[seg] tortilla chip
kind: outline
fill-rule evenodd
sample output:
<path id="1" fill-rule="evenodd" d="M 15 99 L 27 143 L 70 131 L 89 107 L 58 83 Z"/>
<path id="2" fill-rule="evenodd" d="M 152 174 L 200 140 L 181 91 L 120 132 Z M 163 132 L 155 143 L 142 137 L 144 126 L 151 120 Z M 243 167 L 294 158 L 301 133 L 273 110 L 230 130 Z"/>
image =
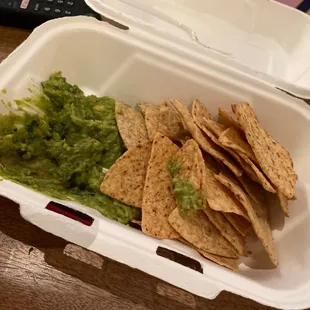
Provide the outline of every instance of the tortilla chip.
<path id="1" fill-rule="evenodd" d="M 192 105 L 192 116 L 194 121 L 204 134 L 212 140 L 212 142 L 221 147 L 223 146 L 219 143 L 218 139 L 214 133 L 205 126 L 205 124 L 204 120 L 210 120 L 205 116 L 209 115 L 210 118 L 209 112 L 202 106 L 202 104 L 197 100 L 195 100 Z"/>
<path id="2" fill-rule="evenodd" d="M 150 157 L 151 147 L 149 146 L 143 146 L 135 148 L 131 148 L 118 159 L 108 171 L 104 178 L 100 187 L 100 191 L 107 195 L 112 197 L 128 205 L 141 208 L 142 202 L 143 191 L 147 169 L 148 162 Z"/>
<path id="3" fill-rule="evenodd" d="M 290 216 L 289 215 L 288 204 L 288 200 L 281 192 L 277 192 L 278 200 L 279 198 L 280 205 L 286 217 Z"/>
<path id="4" fill-rule="evenodd" d="M 241 235 L 245 237 L 248 233 L 250 230 L 252 226 L 250 222 L 243 217 L 240 216 L 232 213 L 224 213 L 224 215 L 226 218 L 232 225 Z"/>
<path id="5" fill-rule="evenodd" d="M 231 149 L 231 154 L 236 160 L 243 169 L 246 174 L 254 181 L 260 184 L 261 184 L 261 182 L 257 176 L 257 175 L 250 165 L 246 162 L 244 160 L 242 157 L 232 150 Z"/>
<path id="6" fill-rule="evenodd" d="M 151 155 L 147 170 L 146 178 L 143 195 L 142 210 L 142 231 L 146 234 L 153 237 L 161 239 L 171 239 L 178 238 L 179 234 L 172 228 L 168 222 L 168 215 L 177 207 L 175 199 L 172 192 L 172 178 L 168 169 L 168 160 L 176 154 L 179 149 L 177 146 L 166 137 L 158 133 L 157 133 L 153 141 Z"/>
<path id="7" fill-rule="evenodd" d="M 205 176 L 205 165 L 202 153 L 196 141 L 191 139 L 184 144 L 182 148 L 178 151 L 176 155 L 173 159 L 177 162 L 180 167 L 178 174 L 178 176 L 181 180 L 185 180 L 189 182 L 196 190 L 200 191 L 202 190 Z"/>
<path id="8" fill-rule="evenodd" d="M 214 173 L 218 174 L 221 168 L 221 164 L 218 163 L 212 156 L 207 153 L 203 153 L 203 156 L 205 163 L 207 169 L 212 171 Z"/>
<path id="9" fill-rule="evenodd" d="M 262 212 L 264 212 L 264 216 L 268 219 L 269 218 L 269 214 L 267 204 L 266 193 L 261 186 L 247 177 L 243 176 L 239 178 L 239 180 L 249 197 L 255 202 L 262 208 Z"/>
<path id="10" fill-rule="evenodd" d="M 239 180 L 245 190 L 252 200 L 253 200 L 258 203 L 261 201 L 265 203 L 265 192 L 261 186 L 255 182 L 254 182 L 247 177 L 245 176 L 241 176 L 243 177 L 239 177 Z"/>
<path id="11" fill-rule="evenodd" d="M 169 138 L 173 140 L 181 140 L 185 138 L 188 134 L 183 125 L 182 120 L 178 113 L 171 103 L 163 102 L 160 105 L 159 120 L 159 124 L 158 131 L 160 132 Z"/>
<path id="12" fill-rule="evenodd" d="M 240 163 L 242 167 L 246 166 L 246 171 L 252 170 L 242 159 L 235 151 L 225 146 L 220 142 L 218 138 L 226 129 L 226 127 L 206 117 L 200 117 L 203 116 L 207 116 L 208 114 L 207 110 L 196 100 L 193 104 L 192 108 L 192 112 L 193 118 L 198 127 L 216 144 L 225 150 L 235 159 Z M 235 168 L 239 168 L 242 174 L 242 170 L 235 164 Z M 256 176 L 254 172 L 252 173 Z"/>
<path id="13" fill-rule="evenodd" d="M 115 116 L 120 134 L 127 149 L 129 149 L 151 143 L 148 137 L 144 119 L 143 120 L 143 116 L 132 108 L 119 101 L 115 101 Z"/>
<path id="14" fill-rule="evenodd" d="M 195 247 L 199 249 L 207 252 L 213 254 L 226 257 L 234 258 L 238 258 L 238 254 L 234 248 L 221 234 L 208 218 L 203 211 L 199 211 L 195 213 L 188 216 L 182 217 L 179 213 L 178 207 L 177 209 L 173 210 L 169 217 L 169 222 L 172 226 L 184 239 L 190 243 Z"/>
<path id="15" fill-rule="evenodd" d="M 197 249 L 198 252 L 204 257 L 214 262 L 219 265 L 227 268 L 235 272 L 239 271 L 238 270 L 238 261 L 237 259 L 224 257 L 212 254 L 205 251 L 199 250 Z"/>
<path id="16" fill-rule="evenodd" d="M 222 184 L 217 180 L 214 174 L 211 170 L 206 167 L 206 177 L 205 182 L 204 195 L 208 202 L 210 208 L 216 211 L 220 211 L 226 213 L 233 213 L 242 216 L 247 219 L 249 218 L 247 213 L 243 206 L 229 190 Z"/>
<path id="17" fill-rule="evenodd" d="M 255 172 L 248 163 L 246 163 L 238 153 L 232 149 L 229 148 L 223 145 L 218 139 L 220 136 L 227 128 L 226 126 L 219 123 L 210 119 L 203 118 L 203 129 L 204 133 L 208 135 L 212 140 L 215 143 L 220 146 L 224 149 L 236 160 L 246 173 L 250 176 L 252 180 L 257 182 L 260 183 L 260 181 L 257 176 Z"/>
<path id="18" fill-rule="evenodd" d="M 245 162 L 236 151 L 228 147 L 221 143 L 222 142 L 218 139 L 218 145 L 220 145 L 236 160 L 246 173 L 250 176 L 252 180 L 257 182 L 260 183 L 260 181 L 257 176 L 255 172 L 248 163 Z M 216 136 L 216 137 L 219 138 L 227 128 L 226 126 L 219 123 L 215 121 L 208 119 L 204 119 L 203 121 L 206 128 Z"/>
<path id="19" fill-rule="evenodd" d="M 223 213 L 216 211 L 213 210 L 206 204 L 203 210 L 205 212 L 209 219 L 213 224 L 220 232 L 232 245 L 240 256 L 246 256 L 245 245 L 245 240 L 234 228 L 226 218 Z"/>
<path id="20" fill-rule="evenodd" d="M 220 134 L 219 138 L 219 142 L 223 145 L 234 150 L 238 153 L 242 153 L 252 160 L 256 164 L 257 160 L 253 152 L 251 147 L 247 142 L 245 137 L 241 131 L 235 128 L 231 127 L 230 127 Z"/>
<path id="21" fill-rule="evenodd" d="M 148 135 L 150 141 L 153 141 L 156 133 L 158 129 L 160 118 L 159 110 L 158 106 L 157 109 L 153 107 L 151 107 L 153 108 L 147 107 L 145 109 L 145 123 Z"/>
<path id="22" fill-rule="evenodd" d="M 245 162 L 239 154 L 234 150 L 228 147 L 227 147 L 220 142 L 218 138 L 227 128 L 227 127 L 216 122 L 212 120 L 204 118 L 203 123 L 202 130 L 211 138 L 213 142 L 220 146 L 230 154 L 239 164 L 243 169 L 251 178 L 253 180 L 259 183 L 260 183 L 260 181 L 257 176 L 255 172 L 249 164 Z"/>
<path id="23" fill-rule="evenodd" d="M 275 187 L 288 198 L 294 197 L 296 183 L 297 181 L 297 176 L 294 170 L 293 163 L 289 152 L 276 141 L 271 136 L 266 130 L 262 128 L 254 111 L 248 103 L 244 103 L 231 106 L 242 128 L 246 135 L 247 140 L 251 146 L 259 164 L 263 171 Z"/>
<path id="24" fill-rule="evenodd" d="M 200 121 L 204 118 L 209 119 L 211 119 L 211 115 L 208 111 L 198 100 L 194 100 L 192 104 L 192 116 L 195 122 L 198 120 Z"/>
<path id="25" fill-rule="evenodd" d="M 218 119 L 219 123 L 220 123 L 228 127 L 233 127 L 240 128 L 240 124 L 230 115 L 230 113 L 221 108 L 219 108 L 218 115 Z"/>
<path id="26" fill-rule="evenodd" d="M 205 128 L 209 129 L 218 139 L 222 132 L 226 130 L 227 128 L 226 126 L 218 122 L 211 119 L 203 118 L 203 124 L 207 127 Z"/>
<path id="27" fill-rule="evenodd" d="M 217 264 L 232 270 L 233 271 L 238 271 L 238 263 L 237 265 L 238 259 L 233 258 L 229 258 L 212 254 L 194 247 L 188 242 L 184 239 L 183 238 L 179 238 L 179 241 L 184 244 L 194 249 L 205 258 L 214 262 Z"/>
<path id="28" fill-rule="evenodd" d="M 254 162 L 245 155 L 243 153 L 239 153 L 240 157 L 250 166 L 255 173 L 258 179 L 260 184 L 262 184 L 262 185 L 266 191 L 268 191 L 272 193 L 275 193 L 276 191 L 273 186 L 269 181 L 264 174 Z"/>
<path id="29" fill-rule="evenodd" d="M 137 106 L 141 112 L 144 117 L 147 110 L 151 110 L 155 112 L 158 111 L 159 111 L 159 106 L 154 104 L 146 103 L 137 103 Z"/>
<path id="30" fill-rule="evenodd" d="M 223 146 L 223 147 L 238 163 L 242 168 L 247 175 L 254 181 L 261 184 L 261 182 L 256 173 L 253 169 L 251 165 L 246 162 L 237 152 L 233 150 Z M 251 162 L 254 166 L 255 167 L 254 163 Z M 259 174 L 259 171 L 258 172 Z M 263 176 L 262 177 L 263 179 Z M 265 181 L 265 178 L 264 179 Z"/>
<path id="31" fill-rule="evenodd" d="M 210 138 L 206 137 L 203 133 L 195 123 L 190 114 L 190 113 L 182 103 L 176 100 L 172 100 L 172 103 L 178 112 L 182 119 L 185 129 L 189 131 L 193 137 L 198 143 L 203 150 L 211 155 L 215 158 L 221 161 L 238 176 L 242 176 L 242 170 L 223 152 L 221 148 L 214 143 Z"/>
<path id="32" fill-rule="evenodd" d="M 252 224 L 254 230 L 257 236 L 261 241 L 266 251 L 275 267 L 279 266 L 273 242 L 272 232 L 265 212 L 264 213 L 265 206 L 262 206 L 253 200 L 249 197 L 247 195 L 241 187 L 239 183 L 235 180 L 227 175 L 221 173 L 215 176 L 221 183 L 231 190 L 242 204 L 247 211 Z"/>

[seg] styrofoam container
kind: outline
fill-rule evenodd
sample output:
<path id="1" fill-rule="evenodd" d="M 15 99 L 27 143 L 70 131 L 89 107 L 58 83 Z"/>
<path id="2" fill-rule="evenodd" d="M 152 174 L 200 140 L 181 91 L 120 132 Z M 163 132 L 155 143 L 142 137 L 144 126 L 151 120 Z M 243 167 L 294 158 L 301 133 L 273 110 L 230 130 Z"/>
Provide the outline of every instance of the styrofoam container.
<path id="1" fill-rule="evenodd" d="M 296 99 L 275 88 L 273 84 L 256 72 L 249 64 L 247 69 L 220 52 L 205 48 L 200 44 L 184 35 L 184 24 L 168 22 L 165 16 L 159 16 L 163 28 L 142 22 L 131 14 L 121 15 L 110 8 L 110 17 L 118 16 L 117 20 L 128 26 L 130 30 L 122 30 L 106 23 L 85 17 L 67 18 L 51 21 L 36 29 L 25 42 L 0 65 L 0 89 L 5 88 L 7 99 L 20 98 L 28 95 L 28 84 L 38 84 L 49 77 L 50 73 L 61 70 L 71 83 L 77 83 L 87 94 L 108 95 L 133 105 L 138 101 L 157 103 L 165 99 L 176 98 L 189 105 L 193 99 L 198 98 L 216 115 L 218 107 L 227 107 L 239 101 L 249 102 L 254 108 L 263 126 L 282 144 L 289 150 L 293 158 L 299 179 L 296 190 L 297 200 L 289 202 L 290 218 L 273 220 L 275 245 L 281 267 L 269 270 L 265 262 L 264 250 L 256 244 L 252 244 L 254 254 L 240 263 L 240 272 L 234 273 L 203 258 L 194 251 L 178 242 L 152 239 L 138 231 L 105 218 L 96 211 L 72 202 L 60 201 L 5 180 L 0 183 L 0 194 L 11 199 L 19 204 L 21 215 L 28 221 L 55 235 L 154 276 L 202 297 L 214 299 L 223 289 L 257 301 L 264 304 L 282 309 L 304 309 L 310 307 L 310 170 L 309 166 L 310 148 L 309 138 L 310 128 L 310 108 L 304 101 Z M 88 226 L 46 209 L 46 205 L 52 200 L 89 215 L 95 220 L 92 225 Z M 190 257 L 201 264 L 203 274 L 156 254 L 159 246 Z M 100 11 L 108 1 L 98 2 L 92 1 L 91 5 Z M 270 57 L 276 61 L 277 51 L 266 50 Z M 239 3 L 255 4 L 261 1 L 233 1 Z M 198 4 L 209 3 L 215 5 L 215 1 L 192 1 Z M 294 76 L 287 72 L 285 83 Z M 301 84 L 295 84 L 295 89 L 302 89 Z M 304 59 L 305 65 L 310 64 L 310 59 Z M 267 1 L 262 1 L 268 6 L 274 5 Z M 1 107 L 0 113 L 6 113 L 5 109 Z M 191 1 L 179 1 L 186 5 Z M 303 88 L 304 92 L 309 94 L 309 89 Z M 216 15 L 210 7 L 210 14 Z M 256 264 L 255 258 L 261 263 Z"/>

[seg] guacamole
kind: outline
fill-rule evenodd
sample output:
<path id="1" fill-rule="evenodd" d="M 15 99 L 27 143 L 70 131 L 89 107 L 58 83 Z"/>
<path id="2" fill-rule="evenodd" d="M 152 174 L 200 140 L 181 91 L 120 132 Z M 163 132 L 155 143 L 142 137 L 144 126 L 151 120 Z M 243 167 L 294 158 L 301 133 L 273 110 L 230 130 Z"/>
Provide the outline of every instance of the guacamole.
<path id="1" fill-rule="evenodd" d="M 60 73 L 55 73 L 46 81 L 42 83 L 43 94 L 16 101 L 18 112 L 0 116 L 0 176 L 22 184 L 57 198 L 72 200 L 93 208 L 110 218 L 126 224 L 132 220 L 140 217 L 140 210 L 124 205 L 98 191 L 106 170 L 124 153 L 125 149 L 116 124 L 114 112 L 114 99 L 107 97 L 86 96 L 78 86 L 69 84 Z"/>
<path id="2" fill-rule="evenodd" d="M 194 188 L 192 184 L 187 180 L 181 178 L 179 173 L 182 166 L 175 160 L 170 159 L 168 163 L 168 169 L 173 179 L 173 193 L 175 197 L 180 210 L 181 215 L 187 215 L 192 214 L 203 208 L 203 204 L 202 193 Z"/>

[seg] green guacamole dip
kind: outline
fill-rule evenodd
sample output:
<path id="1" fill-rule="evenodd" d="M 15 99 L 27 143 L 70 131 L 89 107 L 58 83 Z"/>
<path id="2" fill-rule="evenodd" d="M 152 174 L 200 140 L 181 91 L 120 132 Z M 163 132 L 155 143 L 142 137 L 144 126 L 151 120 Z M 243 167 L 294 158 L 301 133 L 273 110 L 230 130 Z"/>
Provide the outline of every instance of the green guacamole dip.
<path id="1" fill-rule="evenodd" d="M 140 210 L 125 205 L 101 193 L 99 189 L 105 171 L 124 153 L 125 149 L 117 128 L 114 112 L 114 99 L 107 97 L 86 96 L 76 85 L 70 85 L 60 73 L 55 73 L 46 81 L 42 83 L 43 94 L 16 101 L 19 112 L 0 116 L 0 176 L 22 184 L 56 198 L 75 201 L 97 210 L 107 217 L 125 224 L 140 217 Z"/>
<path id="2" fill-rule="evenodd" d="M 201 192 L 195 189 L 191 183 L 187 179 L 182 179 L 179 172 L 181 168 L 180 164 L 175 160 L 171 159 L 168 164 L 168 169 L 173 179 L 173 193 L 176 199 L 181 215 L 185 216 L 194 213 L 203 208 L 203 201 Z"/>

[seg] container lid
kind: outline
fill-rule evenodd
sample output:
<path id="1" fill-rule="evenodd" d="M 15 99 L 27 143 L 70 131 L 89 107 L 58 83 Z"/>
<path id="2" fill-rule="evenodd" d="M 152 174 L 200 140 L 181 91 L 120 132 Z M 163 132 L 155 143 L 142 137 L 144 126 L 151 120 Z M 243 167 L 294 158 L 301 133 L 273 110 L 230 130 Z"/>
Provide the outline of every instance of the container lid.
<path id="1" fill-rule="evenodd" d="M 302 12 L 274 1 L 250 0 L 147 0 L 86 0 L 87 4 L 95 11 L 104 16 L 129 27 L 130 30 L 152 29 L 163 37 L 176 40 L 183 49 L 191 48 L 209 58 L 257 79 L 301 98 L 310 98 L 310 17 Z"/>

